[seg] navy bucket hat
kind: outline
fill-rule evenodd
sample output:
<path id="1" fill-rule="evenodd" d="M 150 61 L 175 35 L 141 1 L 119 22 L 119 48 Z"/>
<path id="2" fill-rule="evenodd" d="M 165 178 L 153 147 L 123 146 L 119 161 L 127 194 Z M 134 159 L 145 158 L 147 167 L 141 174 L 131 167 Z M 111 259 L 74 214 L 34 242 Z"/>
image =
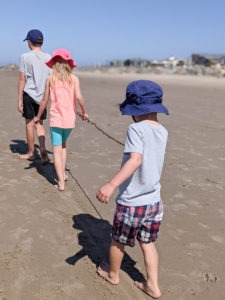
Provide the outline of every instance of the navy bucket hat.
<path id="1" fill-rule="evenodd" d="M 160 113 L 169 114 L 168 110 L 162 103 L 163 99 L 163 91 L 161 87 L 156 83 L 152 81 L 146 80 L 138 80 L 132 82 L 128 84 L 126 91 L 126 98 L 122 104 L 120 104 L 120 110 L 123 115 L 137 116 L 155 112 Z"/>

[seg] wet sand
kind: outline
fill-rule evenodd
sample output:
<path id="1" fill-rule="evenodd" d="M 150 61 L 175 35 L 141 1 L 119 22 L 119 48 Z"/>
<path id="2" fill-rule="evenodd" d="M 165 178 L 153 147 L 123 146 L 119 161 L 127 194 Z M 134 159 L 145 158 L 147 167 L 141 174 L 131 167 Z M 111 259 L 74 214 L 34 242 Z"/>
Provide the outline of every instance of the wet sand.
<path id="1" fill-rule="evenodd" d="M 94 123 L 82 122 L 78 116 L 76 127 L 68 142 L 68 160 L 67 171 L 69 179 L 67 183 L 65 192 L 60 192 L 54 187 L 55 177 L 51 145 L 48 128 L 48 121 L 45 122 L 48 152 L 51 159 L 51 164 L 42 166 L 38 157 L 34 163 L 18 159 L 18 154 L 26 152 L 26 145 L 24 121 L 17 110 L 17 72 L 0 72 L 0 121 L 1 139 L 0 174 L 1 178 L 0 191 L 0 229 L 1 233 L 0 256 L 0 300 L 63 299 L 67 300 L 124 299 L 150 299 L 133 285 L 133 281 L 143 278 L 145 271 L 139 246 L 128 248 L 122 266 L 120 283 L 117 287 L 110 285 L 96 274 L 96 266 L 103 260 L 107 260 L 112 220 L 115 205 L 113 197 L 108 205 L 103 205 L 95 199 L 96 190 L 115 173 L 120 166 L 124 139 L 127 126 L 131 121 L 129 117 L 121 116 L 117 105 L 124 100 L 126 84 L 135 79 L 149 79 L 157 82 L 164 88 L 164 102 L 170 111 L 170 116 L 160 116 L 161 123 L 166 126 L 169 132 L 169 138 L 162 180 L 162 194 L 165 212 L 157 245 L 160 261 L 159 273 L 160 285 L 163 295 L 161 300 L 212 300 L 222 300 L 225 296 L 225 238 L 224 234 L 225 212 L 225 117 L 225 78 L 131 74 L 110 74 L 78 73 L 90 120 Z M 105 132 L 116 140 L 110 139 Z M 37 154 L 39 149 L 36 141 Z"/>

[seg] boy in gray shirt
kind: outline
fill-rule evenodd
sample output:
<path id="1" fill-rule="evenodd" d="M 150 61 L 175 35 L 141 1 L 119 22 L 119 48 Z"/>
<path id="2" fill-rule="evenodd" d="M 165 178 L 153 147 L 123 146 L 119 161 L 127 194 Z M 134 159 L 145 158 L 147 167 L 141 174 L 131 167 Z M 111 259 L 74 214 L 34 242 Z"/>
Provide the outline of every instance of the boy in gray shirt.
<path id="1" fill-rule="evenodd" d="M 147 276 L 146 281 L 142 282 L 135 282 L 136 286 L 149 295 L 154 298 L 159 298 L 161 294 L 158 283 L 158 254 L 155 245 L 163 215 L 163 207 L 160 192 L 160 181 L 163 165 L 168 133 L 166 129 L 158 122 L 157 113 L 162 113 L 169 114 L 168 110 L 162 103 L 163 92 L 161 87 L 154 82 L 146 80 L 139 80 L 130 83 L 127 87 L 126 94 L 126 100 L 120 105 L 120 109 L 123 115 L 130 115 L 135 122 L 128 127 L 126 140 L 121 169 L 111 180 L 100 188 L 96 195 L 97 199 L 103 203 L 108 203 L 109 199 L 117 187 L 119 187 L 119 191 L 116 201 L 116 210 L 114 217 L 112 232 L 112 239 L 110 249 L 110 265 L 103 263 L 97 269 L 98 274 L 114 285 L 119 283 L 119 272 L 124 254 L 125 245 L 133 247 L 137 238 L 143 253 Z"/>
<path id="2" fill-rule="evenodd" d="M 49 160 L 46 150 L 45 143 L 45 130 L 43 124 L 43 120 L 45 120 L 47 112 L 45 110 L 39 122 L 35 123 L 33 120 L 37 114 L 39 109 L 39 105 L 42 99 L 45 89 L 45 85 L 46 79 L 51 71 L 45 64 L 51 57 L 49 54 L 42 52 L 41 48 L 43 43 L 43 36 L 42 32 L 36 29 L 33 29 L 28 32 L 27 37 L 23 40 L 28 42 L 28 45 L 31 51 L 21 55 L 19 64 L 19 68 L 18 97 L 18 109 L 25 119 L 27 143 L 28 145 L 28 153 L 20 155 L 21 159 L 35 160 L 35 153 L 34 144 L 35 138 L 34 131 L 36 131 L 40 146 L 40 152 L 42 163 L 47 163 Z"/>

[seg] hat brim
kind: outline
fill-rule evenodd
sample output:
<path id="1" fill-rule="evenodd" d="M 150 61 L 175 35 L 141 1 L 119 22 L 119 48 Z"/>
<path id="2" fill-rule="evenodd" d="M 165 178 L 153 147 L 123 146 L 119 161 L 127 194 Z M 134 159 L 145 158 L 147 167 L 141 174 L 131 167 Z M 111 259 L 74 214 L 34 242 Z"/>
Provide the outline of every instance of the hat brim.
<path id="1" fill-rule="evenodd" d="M 50 59 L 50 60 L 45 63 L 49 68 L 52 68 L 54 64 L 57 60 L 57 58 L 62 58 L 69 63 L 69 64 L 71 68 L 75 68 L 77 66 L 76 62 L 72 59 L 67 60 L 63 58 L 64 57 L 57 55 L 59 56 L 55 56 Z"/>
<path id="2" fill-rule="evenodd" d="M 150 104 L 141 104 L 143 105 L 135 104 L 125 104 L 125 100 L 120 106 L 120 110 L 122 114 L 122 115 L 126 115 L 135 116 L 143 115 L 151 113 L 163 113 L 167 115 L 169 115 L 169 111 L 168 110 L 163 104 L 159 103 L 148 105 Z"/>
<path id="3" fill-rule="evenodd" d="M 23 42 L 28 41 L 29 41 L 33 43 L 40 43 L 38 44 L 43 43 L 43 39 L 38 41 L 35 41 L 31 39 L 27 38 L 26 37 L 23 41 Z"/>

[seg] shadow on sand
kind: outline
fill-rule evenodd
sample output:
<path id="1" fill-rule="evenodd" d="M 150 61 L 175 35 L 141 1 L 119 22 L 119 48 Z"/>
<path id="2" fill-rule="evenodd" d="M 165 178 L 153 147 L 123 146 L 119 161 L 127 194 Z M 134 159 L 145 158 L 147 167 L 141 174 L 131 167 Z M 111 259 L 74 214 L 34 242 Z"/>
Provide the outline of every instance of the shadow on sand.
<path id="1" fill-rule="evenodd" d="M 42 176 L 50 183 L 54 185 L 57 184 L 57 178 L 54 167 L 53 163 L 50 162 L 45 164 L 42 164 L 40 155 L 39 154 L 39 145 L 35 144 L 35 159 L 31 161 L 27 160 L 26 161 L 30 164 L 23 169 L 27 170 L 32 168 L 36 168 L 37 172 Z M 12 144 L 9 145 L 10 149 L 12 153 L 24 154 L 27 153 L 27 143 L 23 140 L 11 140 Z M 48 151 L 46 152 L 51 154 L 53 153 L 49 151 Z"/>
<path id="2" fill-rule="evenodd" d="M 81 231 L 78 235 L 78 239 L 79 243 L 83 248 L 78 252 L 72 256 L 67 258 L 66 261 L 68 264 L 75 265 L 77 261 L 81 260 L 84 256 L 88 256 L 91 261 L 97 266 L 103 261 L 109 262 L 109 258 L 108 256 L 111 239 L 111 231 L 112 227 L 108 221 L 96 218 L 89 214 L 81 214 L 73 216 L 73 228 L 77 229 Z M 125 252 L 124 258 L 121 267 L 121 269 L 127 273 L 133 280 L 142 281 L 144 280 L 143 274 L 135 267 L 136 262 Z"/>
<path id="3" fill-rule="evenodd" d="M 27 143 L 23 140 L 11 140 L 12 144 L 9 145 L 10 149 L 12 153 L 22 154 L 26 154 L 27 152 Z M 35 145 L 35 155 L 38 155 L 38 153 L 37 149 L 39 149 L 39 147 L 36 143 Z"/>

